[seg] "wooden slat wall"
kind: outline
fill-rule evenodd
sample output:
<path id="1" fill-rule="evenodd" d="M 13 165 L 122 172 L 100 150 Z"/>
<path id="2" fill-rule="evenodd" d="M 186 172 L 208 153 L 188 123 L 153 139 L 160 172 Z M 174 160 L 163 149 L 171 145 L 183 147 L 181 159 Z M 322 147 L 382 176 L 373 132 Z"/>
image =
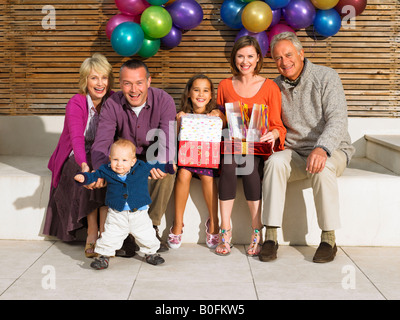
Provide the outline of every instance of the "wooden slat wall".
<path id="1" fill-rule="evenodd" d="M 41 115 L 64 114 L 66 101 L 77 92 L 79 66 L 85 58 L 97 51 L 105 54 L 114 68 L 115 75 L 118 79 L 119 65 L 128 59 L 115 54 L 105 34 L 105 27 L 108 19 L 118 12 L 113 0 L 71 0 L 67 1 L 29 0 L 0 0 L 0 115 Z M 348 102 L 349 116 L 382 117 L 400 117 L 400 106 L 398 100 L 400 81 L 400 75 L 397 67 L 399 62 L 399 47 L 400 3 L 395 0 L 369 0 L 367 8 L 361 16 L 356 17 L 355 29 L 342 29 L 336 36 L 326 39 L 317 39 L 313 33 L 312 27 L 297 32 L 304 46 L 306 54 L 313 62 L 335 68 L 339 73 L 343 82 Z M 230 76 L 228 59 L 237 31 L 229 28 L 221 21 L 219 11 L 223 0 L 199 0 L 204 12 L 204 19 L 200 26 L 184 34 L 181 44 L 172 50 L 161 50 L 153 57 L 146 60 L 152 74 L 153 86 L 165 89 L 178 102 L 185 83 L 192 74 L 201 72 L 209 75 L 217 86 L 220 80 Z M 56 8 L 56 30 L 44 30 L 40 24 L 43 18 L 42 7 L 49 4 Z M 266 77 L 273 78 L 278 75 L 274 64 L 270 58 L 266 58 L 263 73 Z M 119 86 L 117 78 L 115 90 Z"/>

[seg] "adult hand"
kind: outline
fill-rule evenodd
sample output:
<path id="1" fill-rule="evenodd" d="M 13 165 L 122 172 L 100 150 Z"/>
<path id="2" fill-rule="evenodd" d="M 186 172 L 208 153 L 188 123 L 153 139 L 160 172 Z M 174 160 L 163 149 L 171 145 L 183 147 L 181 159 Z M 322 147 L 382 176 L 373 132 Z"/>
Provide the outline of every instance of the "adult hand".
<path id="1" fill-rule="evenodd" d="M 83 162 L 81 165 L 81 172 L 89 172 L 90 170 L 89 165 L 88 167 L 87 163 Z"/>
<path id="2" fill-rule="evenodd" d="M 279 134 L 278 130 L 274 129 L 275 130 L 269 131 L 260 137 L 260 142 L 267 142 L 272 144 L 271 148 L 273 148 L 276 140 L 278 139 L 279 135 Z"/>
<path id="3" fill-rule="evenodd" d="M 166 178 L 167 173 L 164 172 L 159 169 L 153 168 L 150 172 L 151 178 L 149 176 L 149 179 L 163 179 L 165 176 Z"/>
<path id="4" fill-rule="evenodd" d="M 107 184 L 107 182 L 103 179 L 105 178 L 98 178 L 98 180 L 97 181 L 85 186 L 84 187 L 91 190 L 99 188 L 102 188 L 106 186 Z"/>
<path id="5" fill-rule="evenodd" d="M 310 154 L 307 159 L 306 171 L 312 174 L 316 173 L 320 173 L 324 168 L 326 163 L 327 157 L 328 157 L 326 152 L 324 149 L 317 147 Z"/>

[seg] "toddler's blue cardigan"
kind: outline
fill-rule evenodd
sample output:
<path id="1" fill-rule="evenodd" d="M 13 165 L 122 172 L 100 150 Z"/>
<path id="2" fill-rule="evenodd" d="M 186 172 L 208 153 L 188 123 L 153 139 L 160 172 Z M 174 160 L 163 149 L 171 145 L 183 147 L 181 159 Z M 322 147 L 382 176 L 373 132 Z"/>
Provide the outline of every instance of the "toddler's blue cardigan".
<path id="1" fill-rule="evenodd" d="M 85 181 L 81 184 L 86 185 L 96 182 L 98 178 L 104 178 L 107 182 L 107 188 L 105 204 L 113 209 L 119 211 L 123 211 L 126 201 L 133 212 L 138 208 L 150 204 L 151 200 L 148 189 L 148 177 L 152 168 L 156 168 L 160 169 L 164 172 L 172 174 L 175 172 L 172 164 L 151 163 L 138 160 L 127 175 L 126 180 L 122 181 L 115 172 L 112 171 L 108 163 L 103 165 L 96 171 L 91 173 L 87 172 L 80 172 L 84 175 Z"/>

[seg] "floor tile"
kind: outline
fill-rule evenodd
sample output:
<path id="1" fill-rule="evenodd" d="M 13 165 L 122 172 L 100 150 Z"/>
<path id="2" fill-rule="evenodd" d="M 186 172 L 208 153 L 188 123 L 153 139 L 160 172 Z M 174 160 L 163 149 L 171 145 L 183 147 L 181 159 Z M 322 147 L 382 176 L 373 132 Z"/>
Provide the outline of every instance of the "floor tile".
<path id="1" fill-rule="evenodd" d="M 383 300 L 384 298 L 376 288 L 371 283 L 365 282 L 361 285 L 357 285 L 354 289 L 350 288 L 344 288 L 341 283 L 333 282 L 302 282 L 292 283 L 283 282 L 271 284 L 266 283 L 256 284 L 259 299 L 262 300 Z"/>
<path id="2" fill-rule="evenodd" d="M 115 257 L 111 259 L 109 268 L 105 270 L 95 270 L 90 267 L 91 260 L 84 256 L 84 242 L 66 243 L 59 241 L 24 241 L 0 240 L 0 253 L 2 257 L 0 268 L 0 300 L 53 299 L 73 300 L 78 299 L 95 300 L 208 300 L 212 301 L 229 300 L 274 300 L 278 299 L 317 300 L 379 300 L 383 299 L 400 300 L 400 247 L 339 247 L 335 261 L 324 264 L 316 264 L 311 261 L 317 247 L 309 246 L 279 246 L 278 259 L 272 262 L 262 262 L 256 257 L 247 257 L 245 245 L 235 245 L 230 255 L 223 257 L 217 255 L 203 244 L 184 244 L 178 249 L 161 254 L 166 261 L 163 265 L 154 266 L 145 262 L 142 253 L 132 258 Z"/>
<path id="3" fill-rule="evenodd" d="M 189 278 L 182 281 L 171 281 L 165 280 L 149 281 L 137 280 L 133 288 L 130 298 L 135 300 L 139 299 L 162 300 L 247 300 L 253 300 L 257 299 L 256 293 L 253 282 L 219 282 L 214 280 L 210 281 L 191 281 Z"/>
<path id="4" fill-rule="evenodd" d="M 32 241 L 0 240 L 0 255 L 2 258 L 2 262 L 0 265 L 0 278 L 16 278 L 20 276 L 45 252 L 54 244 L 50 241 Z"/>
<path id="5" fill-rule="evenodd" d="M 235 246 L 232 250 L 230 255 L 222 257 L 217 255 L 205 246 L 194 244 L 185 244 L 177 250 L 169 250 L 169 252 L 162 255 L 166 262 L 156 267 L 145 263 L 138 274 L 138 280 L 150 281 L 155 278 L 159 279 L 181 281 L 184 279 L 188 281 L 207 282 L 215 280 L 222 282 L 252 282 L 252 279 L 248 262 L 242 246 Z"/>
<path id="6" fill-rule="evenodd" d="M 60 242 L 56 242 L 53 246 L 42 255 L 21 277 L 31 279 L 42 278 L 52 273 L 54 273 L 57 280 L 62 279 L 93 279 L 93 281 L 108 279 L 127 281 L 133 281 L 142 263 L 142 258 L 138 256 L 129 259 L 118 257 L 110 258 L 110 267 L 106 270 L 95 270 L 90 267 L 90 263 L 94 260 L 85 257 L 83 244 L 77 243 L 72 244 Z"/>
<path id="7" fill-rule="evenodd" d="M 53 284 L 45 279 L 31 278 L 24 278 L 16 281 L 0 298 L 6 300 L 92 300 L 124 300 L 128 298 L 133 284 L 124 280 L 106 279 L 97 278 L 94 282 L 93 278 L 81 279 L 61 279 L 57 278 Z"/>

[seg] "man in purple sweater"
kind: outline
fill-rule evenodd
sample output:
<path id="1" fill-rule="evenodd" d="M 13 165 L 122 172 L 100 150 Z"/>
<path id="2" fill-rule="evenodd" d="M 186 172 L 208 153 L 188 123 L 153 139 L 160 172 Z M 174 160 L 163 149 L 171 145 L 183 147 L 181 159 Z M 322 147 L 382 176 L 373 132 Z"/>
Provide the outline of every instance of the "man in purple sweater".
<path id="1" fill-rule="evenodd" d="M 151 79 L 148 68 L 143 61 L 132 59 L 125 62 L 120 69 L 120 85 L 121 91 L 115 93 L 107 100 L 102 108 L 95 140 L 91 150 L 93 167 L 96 171 L 101 165 L 108 162 L 109 150 L 115 139 L 119 137 L 127 139 L 133 142 L 137 149 L 137 158 L 144 161 L 158 160 L 163 163 L 174 161 L 175 153 L 175 122 L 176 108 L 173 98 L 167 93 L 161 89 L 150 87 Z M 159 170 L 153 169 L 151 173 L 153 179 L 149 183 L 149 189 L 152 202 L 149 210 L 149 214 L 158 235 L 158 227 L 164 214 L 173 189 L 175 175 L 168 175 Z M 93 187 L 104 187 L 104 180 L 100 178 Z M 163 241 L 159 251 L 169 250 Z"/>

